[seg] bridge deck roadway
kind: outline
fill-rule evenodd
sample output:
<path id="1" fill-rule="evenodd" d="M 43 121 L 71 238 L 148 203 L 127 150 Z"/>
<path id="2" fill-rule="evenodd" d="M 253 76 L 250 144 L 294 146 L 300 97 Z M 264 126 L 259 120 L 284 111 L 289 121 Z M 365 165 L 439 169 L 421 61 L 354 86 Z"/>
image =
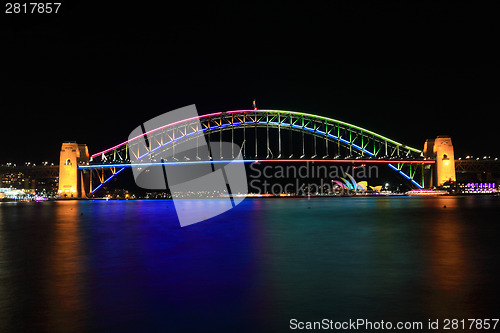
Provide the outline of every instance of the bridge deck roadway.
<path id="1" fill-rule="evenodd" d="M 233 162 L 254 163 L 333 163 L 331 164 L 340 163 L 373 164 L 389 164 L 394 163 L 417 164 L 434 164 L 436 160 L 417 160 L 379 159 L 321 159 L 270 159 L 234 160 L 228 159 L 230 160 L 204 160 L 182 161 L 178 161 L 150 163 L 121 163 L 97 164 L 81 165 L 77 167 L 80 169 L 107 168 L 120 167 L 140 167 L 160 165 L 186 165 L 193 164 L 216 163 L 225 163 L 225 164 Z"/>

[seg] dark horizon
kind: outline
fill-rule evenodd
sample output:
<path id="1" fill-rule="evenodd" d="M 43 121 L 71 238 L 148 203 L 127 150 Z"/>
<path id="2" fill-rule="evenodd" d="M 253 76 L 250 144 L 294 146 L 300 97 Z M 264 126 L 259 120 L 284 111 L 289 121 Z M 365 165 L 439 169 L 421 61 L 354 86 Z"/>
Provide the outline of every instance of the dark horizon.
<path id="1" fill-rule="evenodd" d="M 63 3 L 57 15 L 3 15 L 0 25 L 4 67 L 0 105 L 5 132 L 15 133 L 11 143 L 3 142 L 0 162 L 57 162 L 61 142 L 69 140 L 87 144 L 91 154 L 126 140 L 132 128 L 157 115 L 193 103 L 200 114 L 237 109 L 250 109 L 255 98 L 260 109 L 293 110 L 326 116 L 360 126 L 420 150 L 426 140 L 441 135 L 451 135 L 457 158 L 468 155 L 497 157 L 494 117 L 499 104 L 495 87 L 498 59 L 493 51 L 495 19 L 493 9 L 466 2 L 440 2 L 429 4 L 382 3 L 336 4 L 319 7 L 308 6 L 296 7 L 283 3 L 262 5 L 208 4 L 192 6 L 168 7 L 145 5 L 133 7 L 104 5 L 94 9 L 89 3 Z"/>

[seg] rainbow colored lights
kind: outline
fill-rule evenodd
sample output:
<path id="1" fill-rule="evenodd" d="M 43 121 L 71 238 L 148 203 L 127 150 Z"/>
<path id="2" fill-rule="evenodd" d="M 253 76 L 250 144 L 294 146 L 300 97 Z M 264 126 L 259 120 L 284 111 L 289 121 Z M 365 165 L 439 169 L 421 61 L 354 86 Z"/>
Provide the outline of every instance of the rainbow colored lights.
<path id="1" fill-rule="evenodd" d="M 409 180 L 415 185 L 419 188 L 421 189 L 424 187 L 418 183 L 413 179 L 405 173 L 397 168 L 393 165 L 389 163 L 388 166 L 399 173 L 400 174 L 405 178 Z"/>
<path id="2" fill-rule="evenodd" d="M 105 184 L 112 179 L 126 168 L 122 166 L 122 168 L 115 172 L 115 173 L 105 180 L 90 192 L 90 196 L 94 194 L 97 190 Z"/>
<path id="3" fill-rule="evenodd" d="M 230 111 L 211 113 L 177 121 L 151 130 L 98 153 L 91 155 L 91 159 L 122 147 L 145 136 L 170 127 L 211 117 L 221 117 L 221 121 L 218 125 L 198 129 L 188 133 L 185 131 L 182 136 L 170 140 L 150 150 L 138 157 L 139 161 L 159 149 L 189 136 L 199 135 L 207 131 L 215 130 L 233 126 L 249 125 L 256 124 L 266 126 L 274 126 L 310 132 L 314 135 L 318 135 L 336 140 L 346 145 L 354 148 L 363 154 L 366 154 L 368 158 L 358 157 L 358 159 L 341 159 L 325 160 L 303 159 L 275 159 L 261 160 L 253 159 L 240 161 L 244 163 L 264 162 L 269 163 L 336 163 L 378 163 L 387 164 L 394 170 L 413 183 L 416 187 L 423 188 L 416 181 L 391 163 L 396 162 L 390 159 L 375 159 L 377 151 L 369 151 L 361 142 L 361 146 L 340 136 L 304 125 L 304 120 L 300 126 L 293 121 L 292 116 L 313 119 L 333 123 L 357 130 L 382 140 L 386 141 L 386 151 L 388 142 L 400 148 L 420 154 L 420 150 L 406 146 L 400 143 L 378 134 L 358 126 L 334 119 L 301 112 L 278 110 L 234 110 Z M 94 189 L 91 194 L 126 168 L 136 166 L 145 167 L 157 165 L 184 165 L 204 163 L 227 163 L 236 162 L 233 160 L 212 160 L 208 161 L 182 161 L 158 163 L 121 163 L 101 164 L 79 165 L 78 169 L 120 168 L 117 172 Z M 231 116 L 231 123 L 222 123 L 222 117 L 229 115 L 244 114 L 255 114 L 255 118 L 251 121 L 246 121 L 243 116 L 243 121 L 234 122 Z M 283 115 L 283 120 L 290 116 L 290 122 L 263 121 L 256 119 L 267 115 L 274 117 Z M 414 164 L 426 164 L 435 163 L 434 160 L 398 160 L 397 163 Z"/>
<path id="4" fill-rule="evenodd" d="M 362 131 L 365 133 L 369 134 L 386 141 L 417 153 L 422 153 L 420 150 L 406 146 L 400 143 L 366 129 L 360 127 L 349 123 L 337 120 L 332 118 L 324 117 L 306 113 L 292 111 L 278 110 L 231 110 L 233 111 L 220 112 L 203 115 L 182 120 L 162 126 L 144 133 L 105 150 L 92 155 L 90 156 L 93 158 L 123 146 L 131 142 L 144 136 L 169 127 L 184 123 L 189 121 L 202 119 L 210 117 L 222 116 L 223 114 L 252 113 L 258 112 L 261 113 L 281 113 L 284 115 L 291 115 L 299 117 L 308 117 L 338 124 Z M 342 138 L 338 138 L 334 135 L 328 134 L 328 136 L 334 139 L 338 139 L 345 144 L 350 144 L 354 147 L 372 156 L 375 155 L 374 154 Z M 325 135 L 326 133 L 307 127 L 291 124 L 287 124 L 281 123 L 281 125 L 291 126 L 300 129 L 305 129 L 309 131 L 316 132 Z M 219 126 L 213 126 L 208 129 L 217 129 Z M 230 126 L 231 124 L 224 124 L 220 127 Z M 268 123 L 278 125 L 278 122 L 270 122 Z M 240 125 L 243 123 L 233 123 L 232 125 Z M 252 124 L 255 122 L 245 122 L 245 124 Z M 261 123 L 268 124 L 265 122 L 258 122 Z"/>
<path id="5" fill-rule="evenodd" d="M 212 163 L 221 164 L 236 163 L 240 162 L 241 163 L 319 163 L 317 164 L 326 163 L 342 163 L 381 164 L 389 164 L 394 170 L 399 171 L 398 169 L 391 164 L 391 160 L 364 160 L 351 159 L 325 160 L 303 159 L 247 159 L 243 160 L 200 160 L 182 161 L 139 163 L 119 163 L 99 164 L 79 165 L 77 169 L 91 169 L 112 168 L 145 167 L 165 165 L 190 165 Z M 408 161 L 399 161 L 400 163 L 423 164 L 421 163 L 431 164 L 436 162 L 434 160 L 418 161 L 410 160 Z"/>

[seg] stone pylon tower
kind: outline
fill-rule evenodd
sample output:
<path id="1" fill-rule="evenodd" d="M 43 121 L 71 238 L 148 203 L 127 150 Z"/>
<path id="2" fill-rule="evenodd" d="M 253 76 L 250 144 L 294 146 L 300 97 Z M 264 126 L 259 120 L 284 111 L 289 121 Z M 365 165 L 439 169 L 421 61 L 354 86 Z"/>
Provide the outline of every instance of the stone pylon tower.
<path id="1" fill-rule="evenodd" d="M 431 182 L 430 186 L 441 186 L 448 181 L 456 181 L 454 151 L 451 138 L 447 136 L 439 136 L 435 139 L 429 139 L 425 141 L 423 153 L 425 158 L 432 158 L 436 160 L 435 166 L 431 171 L 431 176 L 430 178 Z"/>
<path id="2" fill-rule="evenodd" d="M 58 194 L 63 198 L 85 198 L 86 196 L 84 182 L 82 173 L 78 172 L 77 166 L 80 164 L 85 164 L 89 162 L 89 155 L 87 146 L 84 144 L 78 144 L 75 142 L 63 142 L 60 153 L 59 174 L 59 185 Z"/>

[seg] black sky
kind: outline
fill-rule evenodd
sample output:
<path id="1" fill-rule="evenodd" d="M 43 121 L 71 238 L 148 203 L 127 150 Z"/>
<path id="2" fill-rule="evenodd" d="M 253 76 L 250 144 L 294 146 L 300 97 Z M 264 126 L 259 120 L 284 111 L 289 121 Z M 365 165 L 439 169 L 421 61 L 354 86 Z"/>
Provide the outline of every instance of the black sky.
<path id="1" fill-rule="evenodd" d="M 275 2 L 259 5 L 254 2 L 204 3 L 189 3 L 179 6 L 124 2 L 104 5 L 80 1 L 65 1 L 56 15 L 7 15 L 1 12 L 1 57 L 2 61 L 0 102 L 2 134 L 0 162 L 57 161 L 61 141 L 70 140 L 88 144 L 90 151 L 95 152 L 125 140 L 132 129 L 152 117 L 195 102 L 200 114 L 249 107 L 255 97 L 260 108 L 294 110 L 323 115 L 358 125 L 420 149 L 426 139 L 445 134 L 451 135 L 457 155 L 500 155 L 496 145 L 498 138 L 498 9 L 473 2 L 407 2 L 377 1 L 318 4 L 306 2 Z"/>

